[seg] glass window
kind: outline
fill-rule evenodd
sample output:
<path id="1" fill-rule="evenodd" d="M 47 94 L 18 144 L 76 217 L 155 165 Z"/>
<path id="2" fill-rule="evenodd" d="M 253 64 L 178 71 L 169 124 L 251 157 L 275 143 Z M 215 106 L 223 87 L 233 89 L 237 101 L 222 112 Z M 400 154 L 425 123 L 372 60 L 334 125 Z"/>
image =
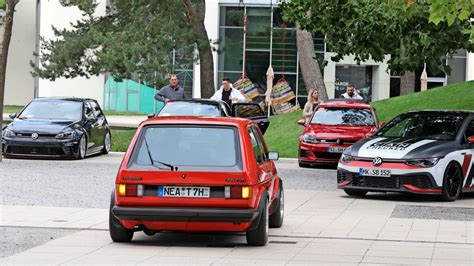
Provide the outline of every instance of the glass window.
<path id="1" fill-rule="evenodd" d="M 296 37 L 296 31 L 290 30 L 274 29 L 273 34 L 272 60 L 272 65 L 275 72 L 287 72 L 296 73 L 297 54 Z"/>
<path id="2" fill-rule="evenodd" d="M 243 51 L 243 29 L 237 28 L 220 28 L 220 42 L 219 69 L 222 71 L 242 71 Z"/>
<path id="3" fill-rule="evenodd" d="M 317 108 L 316 112 L 311 121 L 312 124 L 331 125 L 361 126 L 375 126 L 375 119 L 371 110 L 370 109 L 354 108 Z"/>
<path id="4" fill-rule="evenodd" d="M 347 85 L 350 83 L 354 85 L 359 95 L 362 96 L 365 101 L 370 102 L 372 97 L 372 66 L 336 66 L 336 75 L 335 94 L 335 98 L 340 98 L 342 94 L 346 92 Z"/>
<path id="5" fill-rule="evenodd" d="M 77 121 L 82 119 L 83 103 L 78 101 L 32 101 L 19 115 L 19 119 L 42 119 L 49 120 L 72 121 Z"/>
<path id="6" fill-rule="evenodd" d="M 401 83 L 400 82 L 400 78 L 398 77 L 391 77 L 390 80 L 390 97 L 395 97 L 400 96 L 400 87 Z"/>
<path id="7" fill-rule="evenodd" d="M 265 161 L 265 151 L 262 145 L 260 144 L 255 131 L 253 128 L 254 127 L 249 127 L 248 130 L 249 134 L 253 149 L 253 152 L 256 159 L 257 163 L 261 164 L 262 163 Z"/>
<path id="8" fill-rule="evenodd" d="M 466 58 L 453 58 L 448 60 L 449 65 L 451 68 L 451 72 L 449 76 L 448 77 L 448 84 L 467 81 L 466 80 Z"/>
<path id="9" fill-rule="evenodd" d="M 98 117 L 103 116 L 103 114 L 100 108 L 96 102 L 94 101 L 89 101 L 89 103 L 92 109 L 95 116 Z"/>
<path id="10" fill-rule="evenodd" d="M 246 45 L 247 49 L 270 50 L 271 22 L 271 17 L 270 8 L 247 8 L 247 28 Z"/>
<path id="11" fill-rule="evenodd" d="M 195 102 L 169 102 L 162 108 L 158 115 L 159 116 L 202 116 L 217 117 L 221 116 L 221 112 L 217 104 L 210 104 Z"/>
<path id="12" fill-rule="evenodd" d="M 267 161 L 267 156 L 268 152 L 264 143 L 263 137 L 260 132 L 256 127 L 253 126 L 251 127 L 254 132 L 256 139 L 260 149 L 262 152 L 263 160 L 266 161 Z"/>
<path id="13" fill-rule="evenodd" d="M 273 8 L 273 27 L 279 28 L 283 27 L 284 23 L 286 23 L 286 28 L 293 28 L 295 27 L 293 22 L 284 21 L 282 14 L 282 10 L 279 8 Z"/>
<path id="14" fill-rule="evenodd" d="M 138 142 L 134 148 L 129 166 L 129 169 L 170 170 L 169 165 L 178 167 L 178 170 L 190 171 L 195 170 L 216 171 L 241 171 L 242 166 L 241 162 L 240 147 L 237 129 L 232 127 L 192 126 L 180 125 L 178 126 L 148 126 L 142 130 Z"/>
<path id="15" fill-rule="evenodd" d="M 242 7 L 221 7 L 220 16 L 220 26 L 243 27 L 244 25 L 244 8 Z"/>
<path id="16" fill-rule="evenodd" d="M 422 138 L 440 140 L 454 140 L 463 122 L 467 115 L 463 114 L 435 113 L 408 113 L 410 114 L 401 115 L 397 117 L 390 122 L 375 135 L 381 137 L 404 138 Z"/>

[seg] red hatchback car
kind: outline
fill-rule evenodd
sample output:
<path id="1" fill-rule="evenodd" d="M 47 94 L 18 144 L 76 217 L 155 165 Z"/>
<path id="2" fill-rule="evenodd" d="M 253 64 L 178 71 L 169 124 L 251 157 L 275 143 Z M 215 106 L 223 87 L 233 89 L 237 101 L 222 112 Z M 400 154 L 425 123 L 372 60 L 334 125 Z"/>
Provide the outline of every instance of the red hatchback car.
<path id="1" fill-rule="evenodd" d="M 297 123 L 306 127 L 300 135 L 299 146 L 299 167 L 307 167 L 313 164 L 337 164 L 343 151 L 354 143 L 369 136 L 373 135 L 378 128 L 377 119 L 374 109 L 366 102 L 354 100 L 336 99 L 328 102 L 319 104 L 310 120 L 306 123 L 304 119 L 298 121 Z"/>
<path id="2" fill-rule="evenodd" d="M 284 195 L 282 181 L 279 177 L 273 161 L 278 159 L 278 152 L 269 152 L 257 124 L 248 119 L 222 117 L 214 118 L 192 117 L 160 117 L 147 120 L 140 125 L 124 158 L 116 179 L 116 185 L 111 198 L 109 223 L 111 239 L 116 242 L 127 242 L 132 240 L 135 231 L 141 231 L 150 236 L 159 231 L 203 232 L 208 231 L 245 232 L 248 244 L 261 246 L 267 243 L 268 227 L 281 227 L 283 223 L 284 207 Z"/>

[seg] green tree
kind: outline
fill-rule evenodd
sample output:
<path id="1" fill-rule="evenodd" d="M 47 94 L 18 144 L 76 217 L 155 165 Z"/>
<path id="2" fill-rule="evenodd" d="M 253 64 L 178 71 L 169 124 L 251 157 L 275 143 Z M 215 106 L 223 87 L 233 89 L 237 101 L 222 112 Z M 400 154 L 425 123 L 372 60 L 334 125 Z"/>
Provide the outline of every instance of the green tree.
<path id="1" fill-rule="evenodd" d="M 437 25 L 442 22 L 447 22 L 449 26 L 455 23 L 461 23 L 468 20 L 473 18 L 474 8 L 474 0 L 426 0 L 430 5 L 430 16 L 429 18 L 431 22 Z M 472 41 L 474 41 L 474 26 L 472 23 L 470 28 L 466 29 L 466 33 L 469 33 Z"/>
<path id="2" fill-rule="evenodd" d="M 197 47 L 201 69 L 201 91 L 203 97 L 210 97 L 214 92 L 213 64 L 211 48 L 204 24 L 205 6 L 205 0 L 162 0 L 158 1 L 140 0 L 110 0 L 105 16 L 95 16 L 94 12 L 98 6 L 96 1 L 86 0 L 60 0 L 64 6 L 76 6 L 84 12 L 84 18 L 72 24 L 72 29 L 54 29 L 55 38 L 51 40 L 42 40 L 40 61 L 41 65 L 34 69 L 34 74 L 42 78 L 53 80 L 61 77 L 72 78 L 79 76 L 87 77 L 98 74 L 108 72 L 118 79 L 131 78 L 133 74 L 139 74 L 141 79 L 158 86 L 164 85 L 167 73 L 173 73 L 173 63 L 169 56 L 176 47 L 182 50 L 194 61 L 198 59 L 194 56 Z"/>
<path id="3" fill-rule="evenodd" d="M 302 29 L 306 29 L 315 35 L 324 35 L 331 51 L 337 53 L 331 60 L 338 61 L 344 56 L 354 54 L 357 63 L 371 58 L 379 62 L 383 61 L 387 54 L 392 56 L 388 61 L 390 69 L 396 73 L 401 74 L 418 69 L 425 62 L 432 71 L 443 71 L 449 74 L 451 69 L 445 66 L 441 59 L 444 55 L 452 55 L 460 49 L 474 50 L 474 45 L 470 40 L 470 35 L 465 31 L 472 27 L 472 22 L 468 20 L 457 20 L 450 25 L 446 21 L 441 21 L 437 24 L 430 22 L 430 7 L 428 3 L 399 0 L 333 0 L 329 1 L 323 0 L 293 0 L 283 4 L 284 14 L 287 19 L 299 23 Z M 474 17 L 471 12 L 469 18 Z"/>

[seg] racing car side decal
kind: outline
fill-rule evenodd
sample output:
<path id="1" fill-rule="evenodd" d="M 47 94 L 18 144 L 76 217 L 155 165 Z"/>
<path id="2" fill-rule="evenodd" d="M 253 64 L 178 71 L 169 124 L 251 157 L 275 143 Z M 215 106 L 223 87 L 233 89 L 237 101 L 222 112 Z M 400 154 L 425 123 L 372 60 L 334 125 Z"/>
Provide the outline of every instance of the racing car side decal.
<path id="1" fill-rule="evenodd" d="M 411 151 L 422 146 L 435 142 L 435 140 L 403 139 L 399 138 L 389 139 L 381 138 L 377 138 L 366 143 L 359 148 L 359 152 L 358 156 L 363 157 L 374 157 L 378 156 L 384 158 L 401 159 L 407 154 Z"/>

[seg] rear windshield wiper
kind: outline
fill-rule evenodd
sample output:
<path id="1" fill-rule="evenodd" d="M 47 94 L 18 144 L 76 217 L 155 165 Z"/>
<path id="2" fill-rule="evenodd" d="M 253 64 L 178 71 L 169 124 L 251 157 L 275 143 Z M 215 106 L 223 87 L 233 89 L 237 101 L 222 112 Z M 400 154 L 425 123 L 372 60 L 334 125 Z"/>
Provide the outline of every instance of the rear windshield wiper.
<path id="1" fill-rule="evenodd" d="M 151 163 L 153 166 L 159 169 L 163 169 L 156 165 L 154 164 L 157 163 L 158 163 L 165 166 L 170 168 L 171 171 L 178 171 L 178 167 L 170 164 L 159 161 L 153 159 L 146 137 L 144 137 L 145 147 L 146 145 L 148 155 Z"/>

